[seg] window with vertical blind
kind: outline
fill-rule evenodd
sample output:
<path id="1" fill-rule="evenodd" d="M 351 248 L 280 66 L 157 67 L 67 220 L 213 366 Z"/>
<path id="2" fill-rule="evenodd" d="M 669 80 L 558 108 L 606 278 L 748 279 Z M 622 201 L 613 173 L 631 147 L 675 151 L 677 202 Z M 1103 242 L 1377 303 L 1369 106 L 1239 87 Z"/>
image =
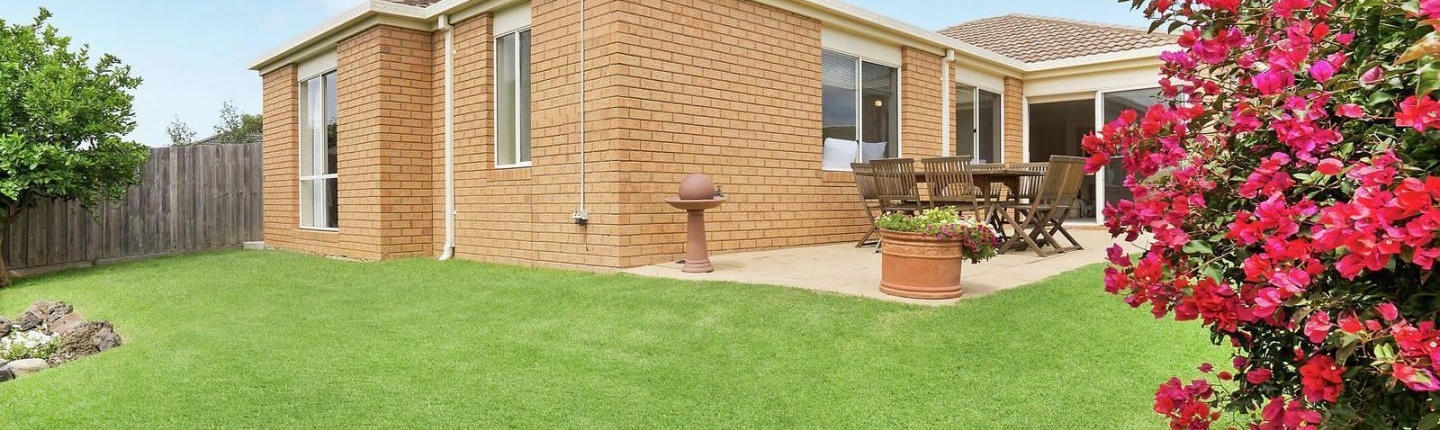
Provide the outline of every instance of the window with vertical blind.
<path id="1" fill-rule="evenodd" d="M 300 84 L 300 185 L 300 227 L 308 229 L 333 230 L 338 229 L 338 173 L 336 160 L 337 148 L 337 112 L 336 92 L 337 88 L 336 73 L 332 71 L 307 80 Z"/>
<path id="2" fill-rule="evenodd" d="M 531 30 L 522 29 L 496 37 L 496 167 L 521 167 L 531 165 Z"/>
<path id="3" fill-rule="evenodd" d="M 899 75 L 896 68 L 868 61 L 852 55 L 827 50 L 822 53 L 822 86 L 823 134 L 822 166 L 823 170 L 848 171 L 852 163 L 899 156 Z"/>

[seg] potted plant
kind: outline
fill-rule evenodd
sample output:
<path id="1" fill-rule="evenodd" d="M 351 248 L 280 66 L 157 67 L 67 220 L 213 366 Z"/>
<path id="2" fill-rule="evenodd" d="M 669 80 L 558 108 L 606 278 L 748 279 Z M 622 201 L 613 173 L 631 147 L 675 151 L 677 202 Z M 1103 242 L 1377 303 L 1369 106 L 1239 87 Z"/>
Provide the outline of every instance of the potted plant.
<path id="1" fill-rule="evenodd" d="M 883 241 L 881 291 L 890 295 L 919 299 L 947 299 L 959 297 L 963 294 L 961 284 L 962 262 L 966 260 L 976 263 L 996 256 L 1000 241 L 992 228 L 969 217 L 962 217 L 954 207 L 928 209 L 915 214 L 891 213 L 878 217 L 877 222 Z"/>

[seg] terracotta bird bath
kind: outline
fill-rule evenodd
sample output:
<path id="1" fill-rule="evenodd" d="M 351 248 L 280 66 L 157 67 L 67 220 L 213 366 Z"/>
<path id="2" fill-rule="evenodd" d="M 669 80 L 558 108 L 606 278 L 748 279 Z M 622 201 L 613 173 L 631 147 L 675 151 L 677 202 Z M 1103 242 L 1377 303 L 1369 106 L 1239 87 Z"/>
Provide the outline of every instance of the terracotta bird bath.
<path id="1" fill-rule="evenodd" d="M 676 208 L 687 211 L 687 231 L 686 258 L 682 271 L 686 273 L 708 273 L 714 271 L 714 267 L 709 260 L 704 215 L 705 210 L 717 208 L 728 200 L 723 196 L 718 196 L 712 180 L 707 175 L 693 174 L 683 180 L 677 197 L 667 198 L 665 202 Z"/>

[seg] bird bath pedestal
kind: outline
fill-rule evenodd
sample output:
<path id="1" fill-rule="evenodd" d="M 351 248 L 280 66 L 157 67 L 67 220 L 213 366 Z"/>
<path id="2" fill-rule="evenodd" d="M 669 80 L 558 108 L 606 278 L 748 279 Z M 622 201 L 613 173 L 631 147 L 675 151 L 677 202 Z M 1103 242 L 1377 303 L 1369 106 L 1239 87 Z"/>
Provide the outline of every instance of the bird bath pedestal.
<path id="1" fill-rule="evenodd" d="M 687 211 L 687 229 L 686 256 L 685 263 L 682 271 L 686 273 L 709 273 L 714 271 L 714 267 L 709 260 L 704 215 L 705 210 L 717 208 L 728 200 L 723 197 L 700 200 L 685 200 L 678 198 L 668 198 L 665 202 L 676 208 Z"/>

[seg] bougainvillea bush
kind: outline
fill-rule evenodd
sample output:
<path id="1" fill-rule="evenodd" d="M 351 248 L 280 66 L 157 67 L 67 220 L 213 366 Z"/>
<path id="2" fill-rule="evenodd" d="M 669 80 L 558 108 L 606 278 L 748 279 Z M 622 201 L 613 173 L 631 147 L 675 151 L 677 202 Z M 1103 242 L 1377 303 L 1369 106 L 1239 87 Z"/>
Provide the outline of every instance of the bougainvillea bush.
<path id="1" fill-rule="evenodd" d="M 1145 12 L 1158 29 L 1178 34 L 1180 49 L 1163 55 L 1162 100 L 1145 112 L 1127 112 L 1084 142 L 1094 172 L 1116 157 L 1123 159 L 1125 184 L 1136 197 L 1104 208 L 1109 230 L 1136 243 L 1138 257 L 1122 246 L 1111 250 L 1105 288 L 1158 317 L 1203 323 L 1216 343 L 1235 350 L 1232 363 L 1197 363 L 1198 369 L 1159 385 L 1154 406 L 1176 429 L 1233 428 L 1270 429 L 1350 428 L 1363 429 L 1436 428 L 1440 418 L 1440 333 L 1435 322 L 1440 311 L 1440 278 L 1433 274 L 1440 252 L 1440 100 L 1440 0 L 1122 0 Z"/>

